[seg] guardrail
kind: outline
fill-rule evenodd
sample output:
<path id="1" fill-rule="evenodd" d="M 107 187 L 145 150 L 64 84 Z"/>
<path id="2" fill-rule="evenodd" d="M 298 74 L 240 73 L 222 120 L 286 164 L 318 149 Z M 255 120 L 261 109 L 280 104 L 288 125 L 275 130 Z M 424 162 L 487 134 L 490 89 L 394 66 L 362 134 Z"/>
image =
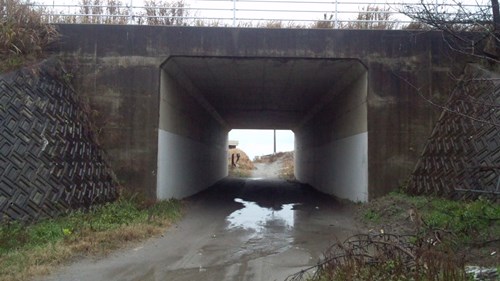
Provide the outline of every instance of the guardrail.
<path id="1" fill-rule="evenodd" d="M 411 23 L 411 19 L 399 11 L 405 8 L 417 7 L 421 1 L 410 1 L 390 3 L 372 3 L 374 2 L 339 0 L 328 1 L 316 0 L 309 1 L 305 0 L 183 0 L 171 2 L 160 1 L 156 3 L 168 4 L 163 6 L 152 6 L 146 5 L 140 1 L 142 5 L 134 5 L 134 0 L 129 0 L 129 4 L 109 5 L 99 5 L 65 4 L 64 0 L 60 0 L 58 5 L 55 0 L 51 4 L 30 4 L 40 10 L 50 23 L 60 23 L 135 24 L 168 25 L 228 26 L 239 27 L 321 27 L 340 28 L 358 24 L 371 25 L 391 25 L 394 29 Z M 489 10 L 489 6 L 482 4 L 463 4 L 459 6 L 444 0 L 432 0 L 429 5 L 436 14 L 443 15 L 456 13 L 465 9 L 476 10 L 482 13 Z"/>

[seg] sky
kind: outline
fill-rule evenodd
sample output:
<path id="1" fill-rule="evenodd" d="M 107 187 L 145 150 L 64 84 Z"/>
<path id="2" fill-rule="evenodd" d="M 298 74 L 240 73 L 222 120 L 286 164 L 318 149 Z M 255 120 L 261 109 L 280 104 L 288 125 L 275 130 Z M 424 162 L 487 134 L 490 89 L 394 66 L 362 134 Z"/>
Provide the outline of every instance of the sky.
<path id="1" fill-rule="evenodd" d="M 239 141 L 238 148 L 242 150 L 253 160 L 255 156 L 259 156 L 273 153 L 274 148 L 273 135 L 273 130 L 248 130 L 234 129 L 229 132 L 228 140 L 235 140 Z M 294 135 L 292 131 L 288 130 L 276 130 L 277 146 L 277 152 L 294 151 Z"/>
<path id="2" fill-rule="evenodd" d="M 298 20 L 297 24 L 306 25 L 324 19 L 325 13 L 328 18 L 343 20 L 354 20 L 360 11 L 370 5 L 393 10 L 399 9 L 401 3 L 417 3 L 421 0 L 233 0 L 181 0 L 186 3 L 189 10 L 189 16 L 203 19 L 203 22 L 214 25 L 215 22 L 220 26 L 233 26 L 233 15 L 245 23 L 252 22 L 254 27 L 257 19 L 265 22 L 280 20 L 286 26 L 292 20 Z M 427 3 L 441 3 L 452 4 L 458 2 L 468 5 L 473 5 L 487 3 L 491 0 L 423 0 Z M 78 0 L 29 0 L 32 2 L 48 5 L 76 5 L 82 1 Z M 122 5 L 143 6 L 144 0 L 121 0 Z M 394 15 L 390 18 L 402 22 L 409 22 L 409 18 L 400 14 Z M 63 9 L 64 13 L 71 14 L 78 13 L 79 9 L 76 7 L 71 8 L 67 7 L 58 9 Z M 179 0 L 154 0 L 157 2 L 174 2 Z M 133 13 L 139 13 L 142 9 L 138 9 Z M 236 8 L 234 13 L 232 8 Z M 104 2 L 107 0 L 100 0 Z"/>

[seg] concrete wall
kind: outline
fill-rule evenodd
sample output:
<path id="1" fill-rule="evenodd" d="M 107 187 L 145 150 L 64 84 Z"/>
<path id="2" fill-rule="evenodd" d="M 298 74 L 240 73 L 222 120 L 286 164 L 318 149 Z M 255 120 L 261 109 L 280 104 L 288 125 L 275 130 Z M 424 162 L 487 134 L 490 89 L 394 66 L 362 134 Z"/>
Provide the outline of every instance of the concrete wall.
<path id="1" fill-rule="evenodd" d="M 174 74 L 169 73 L 169 66 L 167 61 L 165 68 L 161 70 L 160 99 L 158 144 L 157 199 L 182 198 L 194 194 L 211 185 L 227 175 L 227 136 L 228 130 L 217 120 L 211 114 L 196 98 L 196 89 L 190 81 L 182 78 L 182 73 L 174 72 Z"/>
<path id="2" fill-rule="evenodd" d="M 157 161 L 158 124 L 159 67 L 165 58 L 157 59 L 145 56 L 125 56 L 99 57 L 95 54 L 83 53 L 77 53 L 68 58 L 70 66 L 74 64 L 75 69 L 69 70 L 74 79 L 73 83 L 77 94 L 88 106 L 87 110 L 91 121 L 97 130 L 96 135 L 99 143 L 105 151 L 105 155 L 122 186 L 133 192 L 140 192 L 153 199 L 156 195 Z"/>
<path id="3" fill-rule="evenodd" d="M 369 197 L 368 166 L 367 98 L 368 82 L 366 70 L 355 77 L 345 77 L 348 81 L 345 88 L 333 88 L 329 94 L 335 96 L 317 114 L 301 127 L 295 130 L 295 151 L 296 159 L 295 174 L 299 181 L 308 183 L 323 192 L 354 201 L 367 201 Z M 357 68 L 364 69 L 364 67 L 358 62 Z"/>

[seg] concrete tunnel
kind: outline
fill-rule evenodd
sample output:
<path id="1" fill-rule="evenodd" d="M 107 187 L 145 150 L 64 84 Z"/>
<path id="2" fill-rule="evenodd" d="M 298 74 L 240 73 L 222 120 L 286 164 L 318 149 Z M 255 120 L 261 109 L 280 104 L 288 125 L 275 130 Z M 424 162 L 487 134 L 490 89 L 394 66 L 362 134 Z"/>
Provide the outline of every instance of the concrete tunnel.
<path id="1" fill-rule="evenodd" d="M 368 201 L 368 156 L 367 101 L 368 78 L 366 67 L 357 59 L 335 59 L 256 57 L 209 57 L 175 56 L 167 59 L 161 66 L 159 112 L 157 199 L 182 198 L 197 193 L 227 176 L 227 136 L 230 129 L 289 129 L 295 133 L 295 175 L 300 182 L 306 183 L 323 192 L 354 201 Z"/>

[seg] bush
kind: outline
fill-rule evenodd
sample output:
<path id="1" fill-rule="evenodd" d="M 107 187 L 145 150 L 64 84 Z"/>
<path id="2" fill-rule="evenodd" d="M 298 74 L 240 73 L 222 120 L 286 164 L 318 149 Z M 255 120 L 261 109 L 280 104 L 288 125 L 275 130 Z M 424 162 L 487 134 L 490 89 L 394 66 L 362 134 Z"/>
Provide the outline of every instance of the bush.
<path id="1" fill-rule="evenodd" d="M 0 56 L 3 68 L 7 67 L 9 68 L 17 66 L 25 61 L 29 57 L 38 57 L 46 47 L 58 39 L 58 33 L 54 26 L 47 23 L 42 16 L 40 12 L 35 10 L 27 4 L 24 3 L 19 0 L 0 0 Z"/>

